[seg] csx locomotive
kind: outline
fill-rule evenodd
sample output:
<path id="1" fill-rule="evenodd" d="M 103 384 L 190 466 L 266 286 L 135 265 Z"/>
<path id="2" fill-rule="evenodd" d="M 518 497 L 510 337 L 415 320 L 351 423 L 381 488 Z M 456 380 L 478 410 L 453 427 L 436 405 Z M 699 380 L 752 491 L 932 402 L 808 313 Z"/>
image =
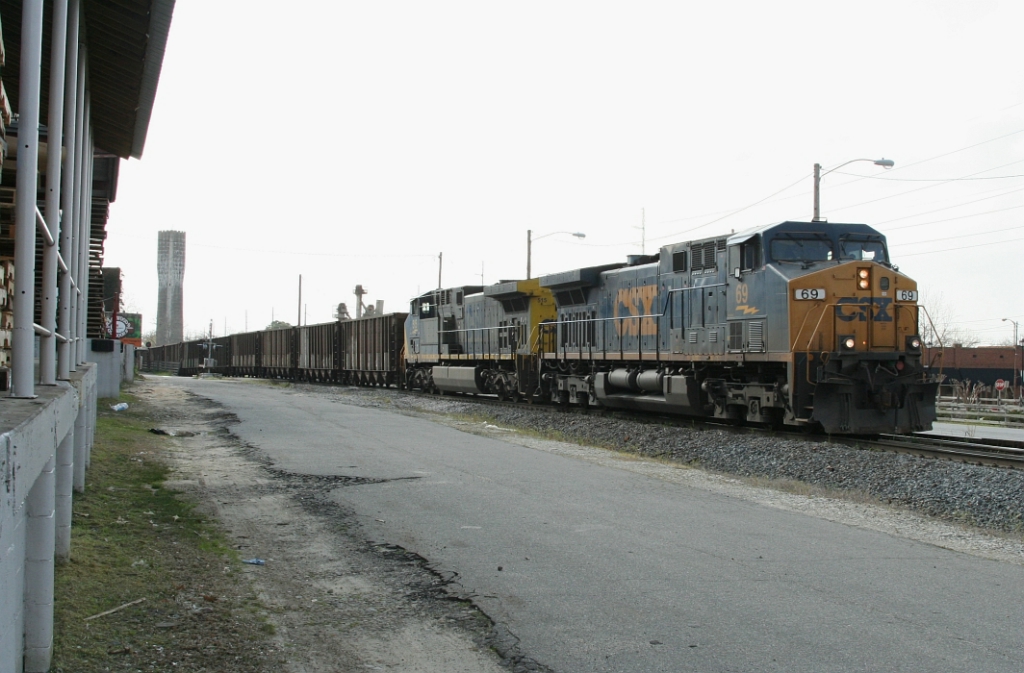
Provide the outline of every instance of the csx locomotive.
<path id="1" fill-rule="evenodd" d="M 867 225 L 788 221 L 735 234 L 664 246 L 657 254 L 630 257 L 627 262 L 577 269 L 533 279 L 433 290 L 411 300 L 410 312 L 243 334 L 158 347 L 146 354 L 150 362 L 174 362 L 182 374 L 210 371 L 223 374 L 404 387 L 442 393 L 494 394 L 504 398 L 610 408 L 634 409 L 763 424 L 801 426 L 842 434 L 907 433 L 931 428 L 939 379 L 922 366 L 917 284 L 891 264 L 884 236 Z"/>
<path id="2" fill-rule="evenodd" d="M 917 284 L 891 264 L 884 236 L 867 225 L 788 221 L 735 234 L 664 246 L 657 254 L 631 257 L 624 263 L 577 269 L 532 279 L 430 291 L 412 301 L 405 327 L 404 381 L 408 387 L 437 392 L 486 393 L 575 405 L 633 409 L 778 425 L 805 426 L 843 434 L 905 433 L 929 429 L 934 419 L 938 379 L 922 368 Z"/>

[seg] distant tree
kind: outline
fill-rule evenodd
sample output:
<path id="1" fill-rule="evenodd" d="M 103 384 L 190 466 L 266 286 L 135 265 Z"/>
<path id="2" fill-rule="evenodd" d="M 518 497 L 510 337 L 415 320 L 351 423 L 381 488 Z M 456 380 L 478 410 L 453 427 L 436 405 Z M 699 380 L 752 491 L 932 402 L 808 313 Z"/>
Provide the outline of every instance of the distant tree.
<path id="1" fill-rule="evenodd" d="M 947 347 L 959 344 L 965 347 L 977 346 L 980 342 L 979 337 L 968 330 L 957 326 L 957 314 L 941 292 L 921 293 L 920 305 L 925 309 L 921 311 L 919 329 L 920 335 L 925 344 L 931 344 L 937 347 L 941 345 Z"/>
<path id="2" fill-rule="evenodd" d="M 274 330 L 287 329 L 293 326 L 287 322 L 279 320 L 274 320 L 264 329 L 269 330 Z"/>

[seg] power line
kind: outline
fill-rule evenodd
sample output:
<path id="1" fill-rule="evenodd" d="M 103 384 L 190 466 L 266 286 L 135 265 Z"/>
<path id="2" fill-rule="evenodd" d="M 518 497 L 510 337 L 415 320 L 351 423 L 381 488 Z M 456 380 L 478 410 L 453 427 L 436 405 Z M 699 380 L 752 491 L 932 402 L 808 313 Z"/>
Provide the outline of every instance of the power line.
<path id="1" fill-rule="evenodd" d="M 907 169 L 907 168 L 955 154 L 964 151 L 992 142 L 1006 138 L 1017 134 L 1024 133 L 1024 128 L 995 138 L 993 138 L 928 158 L 919 161 L 901 165 L 891 170 L 889 173 Z"/>
<path id="2" fill-rule="evenodd" d="M 1024 204 L 997 209 L 980 213 L 974 213 L 933 221 L 887 228 L 887 231 L 893 231 L 947 222 L 986 215 L 1015 209 L 1024 208 Z"/>
<path id="3" fill-rule="evenodd" d="M 950 179 L 945 182 L 936 183 L 927 185 L 895 194 L 882 197 L 854 204 L 837 207 L 832 211 L 839 211 L 869 204 L 885 200 L 902 196 L 927 189 L 933 188 L 954 180 Z M 1018 163 L 1024 160 L 1017 160 L 1000 166 L 990 168 L 963 176 L 959 179 L 970 177 Z"/>
<path id="4" fill-rule="evenodd" d="M 974 232 L 955 236 L 917 241 L 901 244 L 896 244 L 896 247 L 903 247 L 916 245 L 920 245 L 948 240 L 987 235 L 1020 229 L 1024 228 L 1024 224 L 999 230 L 981 232 Z"/>
<path id="5" fill-rule="evenodd" d="M 886 224 L 897 221 L 931 214 L 965 206 L 987 200 L 996 198 L 1024 191 L 1022 188 L 1016 188 L 1011 190 L 988 196 L 983 197 L 975 200 L 944 207 L 929 211 L 899 217 L 879 222 L 874 222 L 873 226 L 877 227 Z"/>
<path id="6" fill-rule="evenodd" d="M 929 182 L 948 182 L 965 181 L 988 180 L 1019 178 L 1024 177 L 1024 174 L 1000 176 L 975 177 L 957 178 L 928 179 L 902 178 L 890 178 L 879 175 L 860 175 L 836 171 L 836 173 L 843 175 L 855 176 L 864 179 L 873 179 L 887 181 Z"/>
<path id="7" fill-rule="evenodd" d="M 922 252 L 916 253 L 912 253 L 899 256 L 902 258 L 953 251 L 959 251 L 972 248 L 1003 244 L 1011 242 L 1024 241 L 1024 238 L 1018 238 L 1016 239 L 1012 239 L 987 243 L 982 243 L 974 245 L 962 246 L 955 248 Z"/>
<path id="8" fill-rule="evenodd" d="M 798 180 L 787 186 L 761 199 L 739 209 L 730 212 L 720 217 L 695 227 L 676 233 L 658 237 L 651 240 L 663 240 L 677 237 L 703 228 L 740 213 L 760 204 L 806 180 L 811 174 L 806 174 Z"/>

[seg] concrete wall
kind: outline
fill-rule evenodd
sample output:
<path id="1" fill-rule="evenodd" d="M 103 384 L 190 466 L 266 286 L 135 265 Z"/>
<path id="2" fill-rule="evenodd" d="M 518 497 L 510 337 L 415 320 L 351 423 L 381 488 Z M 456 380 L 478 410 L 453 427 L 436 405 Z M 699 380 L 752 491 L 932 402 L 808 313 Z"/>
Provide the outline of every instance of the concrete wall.
<path id="1" fill-rule="evenodd" d="M 68 382 L 60 382 L 55 386 L 37 386 L 35 399 L 5 399 L 0 407 L 0 673 L 46 670 L 52 651 L 53 570 L 55 556 L 67 556 L 71 517 L 70 509 L 72 477 L 84 473 L 90 454 L 95 423 L 96 365 L 81 365 Z"/>
<path id="2" fill-rule="evenodd" d="M 134 372 L 137 366 L 135 355 L 136 347 L 131 344 L 123 344 L 123 352 L 121 377 L 122 383 L 132 383 L 134 380 Z"/>
<path id="3" fill-rule="evenodd" d="M 124 358 L 124 346 L 121 341 L 108 339 L 89 339 L 86 346 L 86 361 L 97 363 L 97 397 L 102 398 L 115 398 L 119 396 L 121 383 L 123 378 Z"/>

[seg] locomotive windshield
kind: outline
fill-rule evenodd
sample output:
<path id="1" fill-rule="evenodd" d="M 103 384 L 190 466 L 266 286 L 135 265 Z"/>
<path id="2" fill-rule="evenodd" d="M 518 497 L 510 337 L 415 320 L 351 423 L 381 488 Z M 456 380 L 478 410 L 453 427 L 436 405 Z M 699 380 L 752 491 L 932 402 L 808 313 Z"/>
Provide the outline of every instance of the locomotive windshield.
<path id="1" fill-rule="evenodd" d="M 770 246 L 771 259 L 776 262 L 784 262 L 811 263 L 821 261 L 828 261 L 833 259 L 833 244 L 830 238 L 822 234 L 797 234 L 787 233 L 772 240 Z"/>
<path id="2" fill-rule="evenodd" d="M 842 235 L 839 240 L 840 248 L 840 260 L 866 260 L 884 263 L 888 262 L 887 253 L 884 241 L 881 236 L 859 235 Z"/>

